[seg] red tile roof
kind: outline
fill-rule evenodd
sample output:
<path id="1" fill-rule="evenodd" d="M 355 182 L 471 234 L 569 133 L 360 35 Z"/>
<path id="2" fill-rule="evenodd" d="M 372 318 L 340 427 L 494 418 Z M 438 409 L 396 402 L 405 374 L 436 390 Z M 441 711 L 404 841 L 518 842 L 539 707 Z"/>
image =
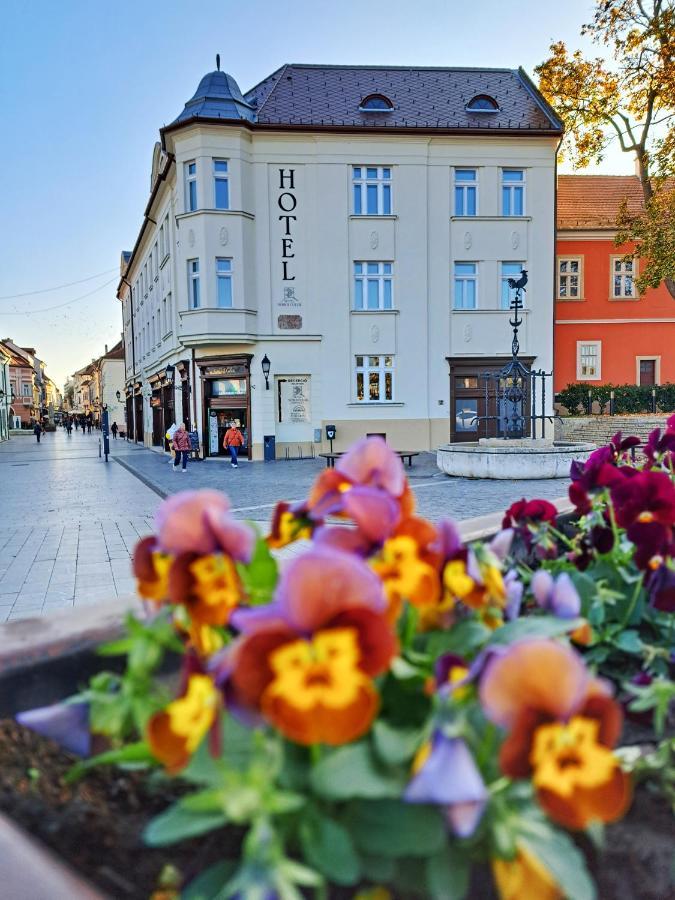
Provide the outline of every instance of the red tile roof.
<path id="1" fill-rule="evenodd" d="M 614 229 L 621 204 L 625 198 L 630 213 L 639 213 L 643 207 L 643 193 L 638 176 L 559 175 L 558 179 L 557 212 L 557 228 L 563 230 Z"/>

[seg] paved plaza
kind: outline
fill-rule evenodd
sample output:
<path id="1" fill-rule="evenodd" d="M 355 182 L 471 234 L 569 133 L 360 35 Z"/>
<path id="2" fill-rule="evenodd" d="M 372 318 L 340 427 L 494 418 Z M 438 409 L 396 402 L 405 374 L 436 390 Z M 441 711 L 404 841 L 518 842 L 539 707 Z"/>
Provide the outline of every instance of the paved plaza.
<path id="1" fill-rule="evenodd" d="M 229 493 L 235 517 L 256 521 L 264 528 L 277 499 L 301 500 L 324 464 L 322 459 L 250 463 L 243 460 L 235 471 L 225 460 L 190 461 L 186 475 L 172 470 L 165 455 L 119 439 L 111 442 L 111 458 L 107 466 L 99 454 L 99 432 L 67 434 L 62 430 L 44 435 L 39 445 L 33 435 L 17 436 L 0 445 L 0 471 L 3 519 L 0 525 L 0 621 L 50 614 L 54 610 L 133 596 L 135 587 L 130 568 L 130 555 L 137 540 L 152 531 L 152 518 L 161 498 L 185 488 L 214 487 Z M 566 480 L 503 482 L 447 478 L 436 469 L 434 454 L 421 454 L 407 473 L 416 496 L 419 513 L 435 521 L 444 516 L 460 520 L 499 511 L 523 496 L 553 499 L 566 495 Z M 281 557 L 295 553 L 295 548 L 285 549 Z"/>

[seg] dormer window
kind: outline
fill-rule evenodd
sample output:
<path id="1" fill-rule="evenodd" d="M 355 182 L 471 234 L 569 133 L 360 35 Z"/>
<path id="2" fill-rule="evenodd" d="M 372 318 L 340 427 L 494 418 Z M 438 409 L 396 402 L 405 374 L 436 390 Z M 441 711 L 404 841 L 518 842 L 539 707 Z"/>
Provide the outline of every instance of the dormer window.
<path id="1" fill-rule="evenodd" d="M 363 98 L 359 106 L 360 111 L 373 112 L 388 112 L 394 109 L 393 102 L 383 94 L 371 94 Z"/>
<path id="2" fill-rule="evenodd" d="M 499 111 L 499 106 L 496 100 L 492 97 L 486 94 L 479 94 L 472 98 L 469 102 L 466 107 L 467 112 L 478 113 L 493 113 Z"/>

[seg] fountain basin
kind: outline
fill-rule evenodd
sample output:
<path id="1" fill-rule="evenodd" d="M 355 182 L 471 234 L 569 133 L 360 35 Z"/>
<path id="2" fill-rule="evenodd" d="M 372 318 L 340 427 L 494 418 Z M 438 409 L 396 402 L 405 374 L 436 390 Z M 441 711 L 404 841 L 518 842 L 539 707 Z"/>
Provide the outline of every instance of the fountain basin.
<path id="1" fill-rule="evenodd" d="M 584 462 L 596 448 L 596 444 L 552 441 L 537 439 L 527 439 L 508 440 L 496 438 L 488 438 L 473 442 L 447 443 L 437 449 L 437 467 L 449 476 L 471 478 L 513 480 L 568 478 L 571 464 L 574 460 Z"/>

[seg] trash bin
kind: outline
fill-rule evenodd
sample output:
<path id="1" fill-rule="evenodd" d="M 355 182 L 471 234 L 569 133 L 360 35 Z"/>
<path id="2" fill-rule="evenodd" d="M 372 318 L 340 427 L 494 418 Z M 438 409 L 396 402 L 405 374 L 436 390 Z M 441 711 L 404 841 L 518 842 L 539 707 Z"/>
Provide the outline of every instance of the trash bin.
<path id="1" fill-rule="evenodd" d="M 264 461 L 273 461 L 276 459 L 275 436 L 273 435 L 264 435 Z"/>

